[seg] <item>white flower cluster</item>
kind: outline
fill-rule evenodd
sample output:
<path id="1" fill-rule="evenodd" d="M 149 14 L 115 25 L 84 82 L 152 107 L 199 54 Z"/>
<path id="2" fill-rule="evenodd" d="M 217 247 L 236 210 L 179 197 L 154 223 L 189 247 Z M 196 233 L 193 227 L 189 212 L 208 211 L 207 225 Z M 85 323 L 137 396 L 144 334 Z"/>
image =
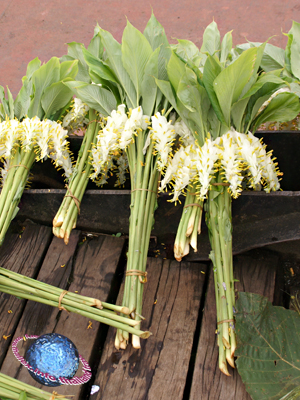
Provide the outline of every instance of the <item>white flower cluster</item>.
<path id="1" fill-rule="evenodd" d="M 66 177 L 70 176 L 72 172 L 72 163 L 69 155 L 67 137 L 68 132 L 62 128 L 60 124 L 54 121 L 48 120 L 41 121 L 38 117 L 30 118 L 26 118 L 21 122 L 15 119 L 3 121 L 0 125 L 0 157 L 5 161 L 5 165 L 9 165 L 10 160 L 13 156 L 17 148 L 21 146 L 25 152 L 28 152 L 34 150 L 36 154 L 36 161 L 42 160 L 50 157 L 54 162 L 57 167 L 61 167 L 64 169 Z M 5 171 L 3 171 L 1 175 L 5 175 Z"/>
<path id="2" fill-rule="evenodd" d="M 192 182 L 200 183 L 199 196 L 201 200 L 205 199 L 211 183 L 211 180 L 216 170 L 221 170 L 223 174 L 223 178 L 224 182 L 229 184 L 229 190 L 235 199 L 242 191 L 242 181 L 246 178 L 246 184 L 250 187 L 256 190 L 262 186 L 266 192 L 274 191 L 279 189 L 279 185 L 277 165 L 272 158 L 271 153 L 266 153 L 265 147 L 260 140 L 253 136 L 250 132 L 247 134 L 239 133 L 232 130 L 213 141 L 208 137 L 203 146 L 199 147 L 192 144 L 186 147 L 181 147 L 175 154 L 168 166 L 165 173 L 164 178 L 161 183 L 160 190 L 164 189 L 168 183 L 172 183 L 174 190 L 174 195 L 172 201 L 176 201 L 184 188 Z"/>
<path id="3" fill-rule="evenodd" d="M 86 121 L 86 116 L 89 110 L 89 107 L 78 98 L 74 98 L 74 102 L 72 108 L 68 114 L 64 117 L 62 124 L 63 127 L 73 131 L 77 130 L 81 128 L 82 128 Z"/>
<path id="4" fill-rule="evenodd" d="M 112 161 L 116 160 L 119 169 L 118 182 L 123 182 L 125 173 L 127 166 L 122 155 L 134 138 L 141 131 L 145 131 L 149 128 L 151 132 L 148 135 L 144 147 L 144 153 L 146 152 L 151 140 L 153 141 L 155 150 L 158 155 L 158 167 L 161 171 L 166 165 L 171 148 L 173 142 L 176 134 L 174 128 L 171 124 L 165 117 L 158 113 L 151 117 L 152 123 L 152 127 L 150 127 L 149 117 L 144 114 L 141 106 L 129 111 L 128 116 L 125 110 L 125 105 L 119 105 L 117 110 L 113 110 L 111 114 L 107 119 L 106 126 L 98 133 L 96 145 L 92 149 L 92 164 L 94 172 L 91 176 L 92 179 L 96 179 L 102 173 L 101 182 L 103 181 L 102 177 L 107 175 L 107 171 L 114 165 Z"/>

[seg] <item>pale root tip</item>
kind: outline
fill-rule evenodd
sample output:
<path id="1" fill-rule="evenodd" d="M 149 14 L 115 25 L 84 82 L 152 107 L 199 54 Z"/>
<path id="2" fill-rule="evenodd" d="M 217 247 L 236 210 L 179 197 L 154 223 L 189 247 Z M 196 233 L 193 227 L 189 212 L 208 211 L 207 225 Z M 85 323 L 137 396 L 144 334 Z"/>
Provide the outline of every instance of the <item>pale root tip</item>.
<path id="1" fill-rule="evenodd" d="M 220 371 L 227 376 L 231 376 L 228 371 L 227 366 L 228 365 L 224 362 L 222 362 L 219 366 Z"/>
<path id="2" fill-rule="evenodd" d="M 230 343 L 227 341 L 225 337 L 223 337 L 222 340 L 224 346 L 228 349 L 232 348 L 231 347 Z"/>
<path id="3" fill-rule="evenodd" d="M 147 331 L 143 332 L 140 336 L 140 338 L 144 339 L 148 339 L 152 334 L 151 332 Z"/>
<path id="4" fill-rule="evenodd" d="M 64 236 L 64 242 L 67 246 L 69 242 L 69 235 L 66 233 Z"/>
<path id="5" fill-rule="evenodd" d="M 123 350 L 125 350 L 127 347 L 127 342 L 126 341 L 122 341 L 120 344 L 120 347 L 119 348 Z"/>
<path id="6" fill-rule="evenodd" d="M 138 349 L 140 349 L 141 345 L 140 344 L 140 338 L 136 335 L 132 335 L 132 344 L 133 348 Z"/>
<path id="7" fill-rule="evenodd" d="M 53 226 L 56 227 L 60 227 L 63 223 L 63 219 L 60 215 L 57 219 L 56 216 L 53 221 Z"/>
<path id="8" fill-rule="evenodd" d="M 122 313 L 126 315 L 129 315 L 130 313 L 129 308 L 127 307 L 122 307 L 120 311 Z"/>
<path id="9" fill-rule="evenodd" d="M 95 304 L 96 308 L 100 309 L 104 309 L 103 308 L 101 301 L 97 299 L 94 299 L 94 306 Z"/>
<path id="10" fill-rule="evenodd" d="M 120 348 L 120 342 L 118 337 L 118 333 L 117 332 L 115 339 L 115 343 L 114 344 L 116 349 L 119 350 Z"/>
<path id="11" fill-rule="evenodd" d="M 229 364 L 232 368 L 235 368 L 234 358 L 230 357 L 231 356 L 226 356 L 226 359 Z"/>

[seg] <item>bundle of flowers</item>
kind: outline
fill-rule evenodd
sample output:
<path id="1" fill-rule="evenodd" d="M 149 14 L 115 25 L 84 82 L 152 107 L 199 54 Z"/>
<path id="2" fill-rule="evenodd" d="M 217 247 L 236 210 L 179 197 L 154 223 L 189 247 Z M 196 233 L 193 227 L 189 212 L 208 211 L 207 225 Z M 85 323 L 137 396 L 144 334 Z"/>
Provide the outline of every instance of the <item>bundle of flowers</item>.
<path id="1" fill-rule="evenodd" d="M 7 88 L 7 101 L 4 96 L 4 91 L 1 86 L 2 95 L 0 110 L 0 117 L 2 121 L 0 125 L 0 158 L 3 164 L 1 172 L 2 178 L 2 189 L 0 197 L 0 243 L 1 245 L 11 221 L 18 212 L 18 205 L 29 177 L 30 169 L 35 161 L 41 161 L 50 158 L 58 169 L 63 168 L 67 180 L 72 172 L 72 164 L 69 152 L 67 137 L 68 132 L 61 125 L 58 121 L 72 100 L 72 91 L 64 85 L 65 81 L 75 77 L 77 73 L 77 61 L 68 61 L 60 63 L 58 58 L 54 57 L 44 65 L 37 59 L 32 60 L 27 67 L 27 74 L 23 79 L 23 85 L 15 101 Z"/>

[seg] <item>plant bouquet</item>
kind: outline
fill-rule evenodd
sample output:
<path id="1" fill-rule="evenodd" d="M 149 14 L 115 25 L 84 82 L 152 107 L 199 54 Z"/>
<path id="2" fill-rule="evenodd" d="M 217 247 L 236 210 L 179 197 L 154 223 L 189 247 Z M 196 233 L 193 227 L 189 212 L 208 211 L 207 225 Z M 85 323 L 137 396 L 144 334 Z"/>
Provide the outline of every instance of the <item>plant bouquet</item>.
<path id="1" fill-rule="evenodd" d="M 7 89 L 7 100 L 4 95 L 4 89 L 0 87 L 1 104 L 0 109 L 0 155 L 3 166 L 1 171 L 2 177 L 2 189 L 0 197 L 0 243 L 1 245 L 11 221 L 18 211 L 18 205 L 25 187 L 32 166 L 35 161 L 42 161 L 50 157 L 57 168 L 63 168 L 66 178 L 70 176 L 72 169 L 72 164 L 68 149 L 67 132 L 57 121 L 65 111 L 71 101 L 73 95 L 71 90 L 63 84 L 77 75 L 77 61 L 68 61 L 60 63 L 58 58 L 54 57 L 44 65 L 36 58 L 28 64 L 27 73 L 23 80 L 23 85 L 19 93 L 14 101 L 9 89 Z"/>
<path id="2" fill-rule="evenodd" d="M 256 191 L 262 188 L 267 192 L 279 189 L 278 169 L 270 151 L 267 154 L 265 146 L 250 133 L 264 122 L 273 120 L 286 121 L 295 117 L 299 111 L 299 99 L 295 94 L 291 93 L 287 82 L 279 76 L 281 72 L 259 73 L 259 67 L 265 45 L 248 49 L 233 61 L 230 55 L 231 48 L 220 43 L 220 35 L 214 22 L 207 29 L 204 38 L 204 45 L 208 50 L 202 72 L 190 57 L 185 60 L 174 52 L 170 58 L 167 68 L 170 82 L 157 80 L 158 85 L 195 137 L 195 145 L 183 152 L 180 163 L 176 162 L 176 154 L 167 169 L 168 180 L 164 181 L 164 185 L 173 179 L 174 193 L 173 201 L 177 199 L 182 189 L 191 182 L 196 185 L 198 198 L 205 201 L 206 218 L 212 250 L 210 256 L 213 264 L 217 310 L 217 329 L 219 352 L 219 369 L 228 376 L 227 362 L 234 367 L 234 354 L 236 346 L 234 319 L 235 295 L 233 273 L 232 248 L 231 197 L 237 198 L 246 186 Z M 188 55 L 190 44 L 186 43 Z M 228 33 L 225 40 L 228 44 Z M 221 51 L 225 48 L 226 55 Z"/>
<path id="3" fill-rule="evenodd" d="M 172 108 L 156 84 L 155 79 L 167 79 L 166 65 L 171 53 L 171 51 L 163 29 L 152 14 L 143 34 L 136 29 L 128 22 L 120 44 L 106 31 L 99 28 L 98 35 L 105 50 L 98 58 L 91 51 L 83 49 L 84 60 L 89 67 L 89 74 L 93 83 L 75 81 L 66 83 L 83 102 L 103 116 L 104 120 L 91 151 L 91 162 L 93 170 L 91 178 L 101 185 L 105 182 L 111 171 L 118 168 L 118 182 L 122 183 L 127 165 L 130 173 L 131 195 L 128 257 L 123 301 L 122 305 L 129 308 L 131 318 L 138 321 L 137 330 L 142 318 L 142 302 L 143 286 L 147 280 L 146 265 L 150 234 L 154 220 L 154 212 L 157 205 L 157 194 L 159 178 L 166 165 L 175 137 L 175 129 L 168 117 Z M 118 329 L 115 343 L 117 348 L 125 348 L 129 339 L 129 333 Z M 140 347 L 138 336 L 133 335 L 133 347 Z"/>

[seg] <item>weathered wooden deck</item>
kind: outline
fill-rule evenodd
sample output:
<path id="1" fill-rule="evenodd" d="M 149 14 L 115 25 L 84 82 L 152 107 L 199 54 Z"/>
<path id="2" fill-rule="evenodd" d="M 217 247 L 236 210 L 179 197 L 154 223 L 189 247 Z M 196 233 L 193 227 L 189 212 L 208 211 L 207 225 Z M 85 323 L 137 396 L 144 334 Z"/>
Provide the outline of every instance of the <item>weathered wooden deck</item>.
<path id="1" fill-rule="evenodd" d="M 59 394 L 73 394 L 75 399 L 106 400 L 153 400 L 188 400 L 239 400 L 250 399 L 238 374 L 233 370 L 230 378 L 219 373 L 217 362 L 218 352 L 215 337 L 215 298 L 210 263 L 180 262 L 158 258 L 148 258 L 148 282 L 145 286 L 143 312 L 145 319 L 143 327 L 154 334 L 147 340 L 143 340 L 141 350 L 134 350 L 130 346 L 124 351 L 117 351 L 114 347 L 114 329 L 108 329 L 94 320 L 91 325 L 87 318 L 30 301 L 21 300 L 5 294 L 0 294 L 0 360 L 1 372 L 35 386 L 35 382 L 12 354 L 11 343 L 14 338 L 28 334 L 40 335 L 45 333 L 56 332 L 67 336 L 74 342 L 82 356 L 89 361 L 93 372 L 92 380 L 84 386 L 63 386 L 55 388 Z M 24 232 L 10 230 L 0 251 L 0 265 L 6 268 L 70 291 L 113 302 L 121 297 L 123 276 L 126 262 L 125 258 L 126 242 L 124 238 L 103 235 L 86 237 L 79 231 L 73 232 L 68 246 L 53 236 L 50 227 L 26 222 Z M 239 281 L 237 289 L 263 294 L 272 301 L 274 297 L 276 273 L 280 255 L 266 249 L 260 249 L 234 257 L 235 276 Z M 101 386 L 99 392 L 90 396 L 90 388 L 92 384 Z M 25 348 L 19 351 L 24 355 Z"/>

